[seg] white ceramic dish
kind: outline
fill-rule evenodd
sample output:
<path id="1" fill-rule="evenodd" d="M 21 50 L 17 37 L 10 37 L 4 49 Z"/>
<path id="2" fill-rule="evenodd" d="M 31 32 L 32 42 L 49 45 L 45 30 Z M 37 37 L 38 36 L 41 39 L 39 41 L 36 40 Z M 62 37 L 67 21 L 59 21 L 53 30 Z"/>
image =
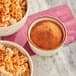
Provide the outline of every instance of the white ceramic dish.
<path id="1" fill-rule="evenodd" d="M 28 29 L 28 33 L 27 31 L 28 35 L 28 42 L 32 50 L 37 54 L 43 56 L 51 56 L 55 54 L 57 52 L 61 50 L 63 45 L 64 45 L 64 42 L 66 38 L 66 31 L 64 27 L 64 26 L 61 21 L 53 17 L 41 17 L 33 21 Z M 60 47 L 59 45 L 56 49 L 51 49 L 47 51 L 47 50 L 42 49 L 38 47 L 33 43 L 30 41 L 32 41 L 30 37 L 30 32 L 33 26 L 40 21 L 44 21 L 42 20 L 49 20 L 54 22 L 58 24 L 61 28 L 63 32 L 63 39 L 61 45 L 60 43 Z"/>
<path id="2" fill-rule="evenodd" d="M 0 40 L 0 43 L 10 46 L 12 46 L 18 48 L 20 52 L 28 56 L 29 60 L 29 63 L 31 71 L 31 75 L 29 76 L 33 76 L 33 63 L 31 58 L 25 49 L 23 48 L 19 45 L 13 42 L 8 41 Z"/>
<path id="3" fill-rule="evenodd" d="M 7 27 L 0 27 L 0 36 L 7 36 L 15 33 L 16 32 L 23 26 L 27 19 L 29 10 L 29 0 L 27 0 L 27 10 L 23 18 L 18 22 L 17 23 Z"/>

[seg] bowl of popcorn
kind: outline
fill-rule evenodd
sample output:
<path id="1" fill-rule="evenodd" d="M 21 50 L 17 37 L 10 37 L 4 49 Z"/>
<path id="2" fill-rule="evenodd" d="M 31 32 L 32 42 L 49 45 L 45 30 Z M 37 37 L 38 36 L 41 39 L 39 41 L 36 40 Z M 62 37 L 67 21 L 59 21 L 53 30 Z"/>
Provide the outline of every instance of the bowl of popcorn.
<path id="1" fill-rule="evenodd" d="M 2 41 L 1 39 L 0 44 L 0 76 L 33 76 L 33 65 L 31 57 L 29 55 L 26 50 L 19 45 L 15 43 L 8 41 Z"/>
<path id="2" fill-rule="evenodd" d="M 0 0 L 0 36 L 7 36 L 12 34 L 16 32 L 23 26 L 26 21 L 28 14 L 29 7 L 28 4 L 29 6 L 28 2 L 29 4 L 28 0 Z"/>

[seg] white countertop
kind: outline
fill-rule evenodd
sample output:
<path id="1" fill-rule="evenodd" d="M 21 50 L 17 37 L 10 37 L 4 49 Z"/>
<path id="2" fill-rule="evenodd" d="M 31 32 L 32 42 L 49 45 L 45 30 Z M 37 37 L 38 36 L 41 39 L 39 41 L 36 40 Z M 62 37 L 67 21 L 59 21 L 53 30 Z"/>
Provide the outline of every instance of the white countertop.
<path id="1" fill-rule="evenodd" d="M 32 56 L 32 58 L 34 66 L 34 75 L 32 76 L 76 76 L 76 41 L 66 46 L 59 52 L 54 56 L 50 57 L 43 57 L 35 55 L 36 56 Z M 29 15 L 40 11 L 45 10 L 52 7 L 66 3 L 68 3 L 68 6 L 69 4 L 74 14 L 75 17 L 76 15 L 76 4 L 75 0 L 29 0 L 30 4 L 30 8 Z"/>

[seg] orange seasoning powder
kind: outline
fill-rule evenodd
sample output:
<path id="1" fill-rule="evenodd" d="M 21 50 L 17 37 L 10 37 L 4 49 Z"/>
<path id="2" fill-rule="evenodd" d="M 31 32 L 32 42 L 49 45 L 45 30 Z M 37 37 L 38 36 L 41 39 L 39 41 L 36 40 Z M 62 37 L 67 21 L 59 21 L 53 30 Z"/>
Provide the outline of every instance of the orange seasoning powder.
<path id="1" fill-rule="evenodd" d="M 58 26 L 59 25 L 54 22 L 49 21 L 51 20 L 43 20 L 45 21 L 41 21 L 35 24 L 35 26 L 33 26 L 31 30 L 30 37 L 33 43 L 38 47 L 45 50 L 48 50 L 57 48 L 62 42 L 63 34 L 61 28 Z"/>

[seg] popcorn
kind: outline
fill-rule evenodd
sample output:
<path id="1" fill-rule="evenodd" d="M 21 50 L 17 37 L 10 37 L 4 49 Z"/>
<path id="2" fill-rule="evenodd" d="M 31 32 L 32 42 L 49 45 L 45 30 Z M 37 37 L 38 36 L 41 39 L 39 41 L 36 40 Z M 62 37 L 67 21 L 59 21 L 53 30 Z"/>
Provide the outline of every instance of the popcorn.
<path id="1" fill-rule="evenodd" d="M 27 8 L 26 4 L 27 6 L 27 4 L 26 0 L 0 0 L 0 27 L 6 27 L 10 25 L 14 24 L 21 20 L 26 12 Z"/>
<path id="2" fill-rule="evenodd" d="M 30 71 L 29 65 L 29 62 L 28 57 L 20 52 L 19 49 L 18 49 L 15 47 L 8 46 L 3 44 L 0 44 L 0 76 L 29 76 L 30 74 L 29 75 L 25 75 L 29 68 Z M 28 73 L 30 73 L 29 71 Z"/>

